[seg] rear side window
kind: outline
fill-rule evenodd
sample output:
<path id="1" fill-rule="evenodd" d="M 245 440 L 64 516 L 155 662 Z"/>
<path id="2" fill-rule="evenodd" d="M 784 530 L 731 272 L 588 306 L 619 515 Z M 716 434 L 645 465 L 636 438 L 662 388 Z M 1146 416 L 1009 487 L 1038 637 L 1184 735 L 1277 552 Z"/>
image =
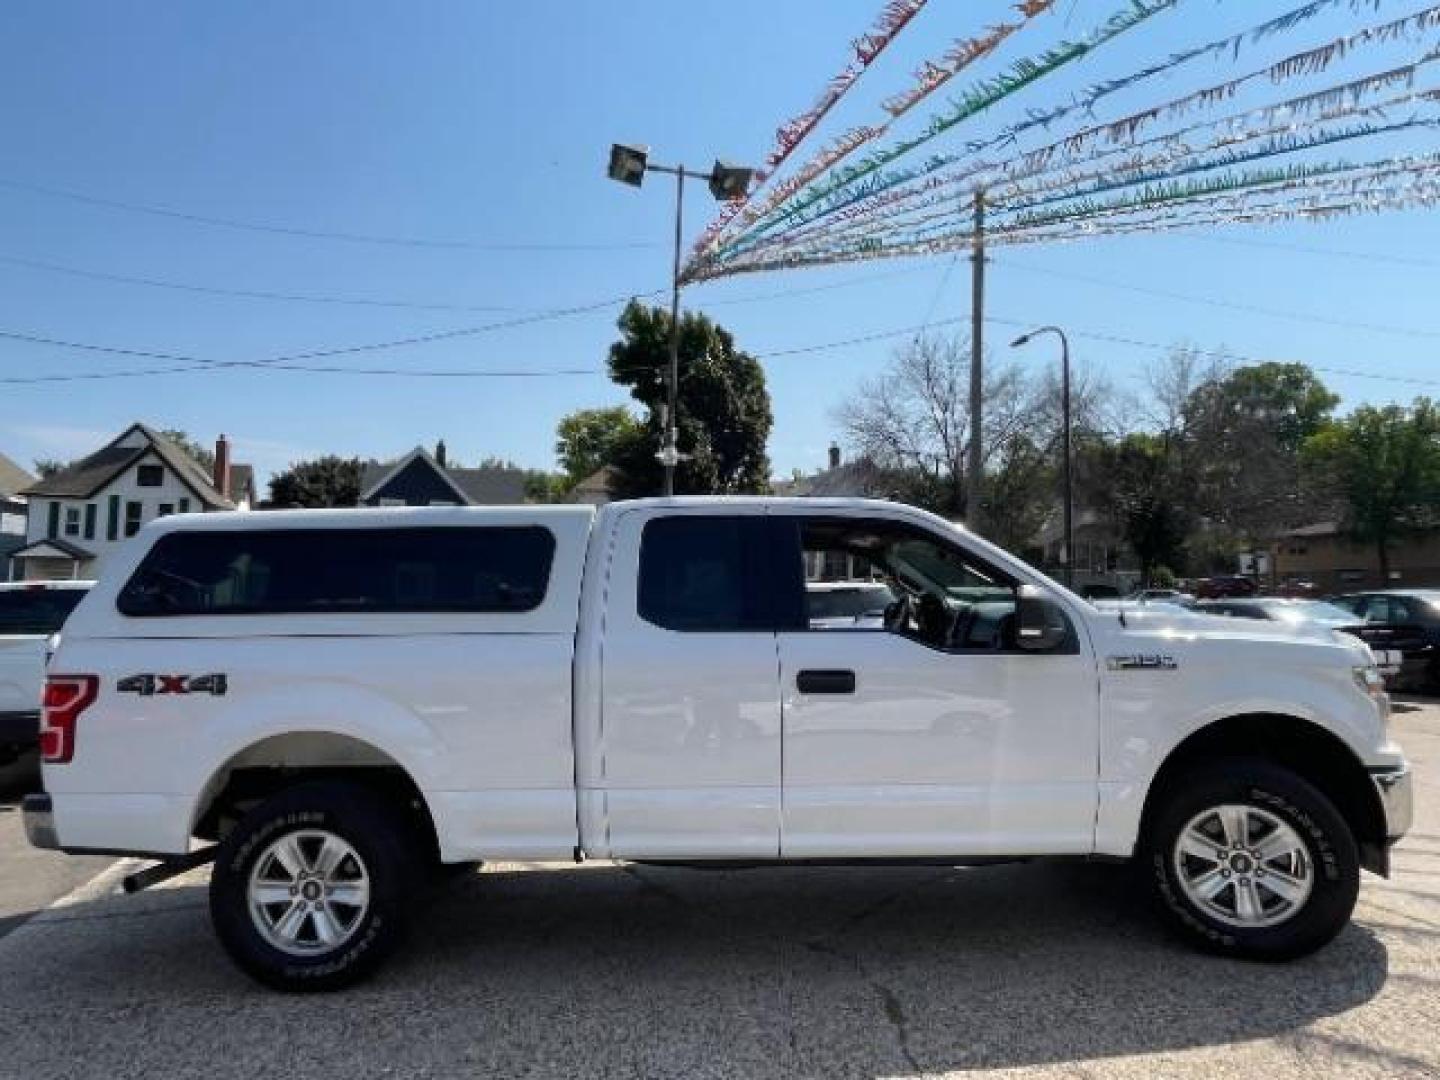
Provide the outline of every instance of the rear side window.
<path id="1" fill-rule="evenodd" d="M 174 532 L 157 541 L 116 600 L 120 613 L 135 617 L 319 613 L 518 613 L 534 609 L 544 600 L 554 554 L 554 535 L 540 526 L 367 529 L 310 529 Z"/>
<path id="2" fill-rule="evenodd" d="M 85 589 L 20 589 L 0 591 L 0 635 L 49 635 L 59 631 L 65 619 L 85 595 Z"/>
<path id="3" fill-rule="evenodd" d="M 766 523 L 764 517 L 679 516 L 652 520 L 645 526 L 641 543 L 638 600 L 638 613 L 642 619 L 665 629 L 690 632 L 765 631 L 773 629 L 767 586 L 767 566 L 764 541 Z"/>

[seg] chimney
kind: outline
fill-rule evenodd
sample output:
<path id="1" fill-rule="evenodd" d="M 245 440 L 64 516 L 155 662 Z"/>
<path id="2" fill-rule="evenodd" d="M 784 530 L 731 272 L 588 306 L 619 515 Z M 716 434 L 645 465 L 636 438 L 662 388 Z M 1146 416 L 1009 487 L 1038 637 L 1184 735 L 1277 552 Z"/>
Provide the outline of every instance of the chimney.
<path id="1" fill-rule="evenodd" d="M 447 467 L 447 449 L 443 438 L 438 440 L 435 448 L 434 457 L 437 464 L 442 468 Z"/>
<path id="2" fill-rule="evenodd" d="M 841 464 L 841 450 L 837 444 L 832 443 L 829 448 L 828 453 L 829 469 L 833 470 L 839 468 Z"/>
<path id="3" fill-rule="evenodd" d="M 218 438 L 215 446 L 214 461 L 214 486 L 221 496 L 230 499 L 230 445 L 226 436 L 222 433 Z"/>

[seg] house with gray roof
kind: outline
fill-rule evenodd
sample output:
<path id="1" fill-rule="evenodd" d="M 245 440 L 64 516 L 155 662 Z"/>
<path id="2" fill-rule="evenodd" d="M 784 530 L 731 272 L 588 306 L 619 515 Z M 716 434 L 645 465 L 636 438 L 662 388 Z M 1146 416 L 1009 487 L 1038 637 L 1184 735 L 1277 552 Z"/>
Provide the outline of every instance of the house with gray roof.
<path id="1" fill-rule="evenodd" d="M 216 446 L 214 471 L 209 471 L 174 442 L 144 424 L 136 423 L 97 451 L 32 484 L 19 493 L 26 499 L 25 544 L 9 555 L 12 576 L 22 579 L 88 578 L 98 575 L 106 557 L 149 521 L 173 513 L 248 510 L 253 500 L 254 477 L 250 466 L 231 464 L 229 442 L 222 434 Z"/>
<path id="2" fill-rule="evenodd" d="M 396 461 L 385 463 L 371 462 L 366 465 L 361 478 L 359 504 L 366 506 L 451 506 L 516 505 L 526 502 L 525 472 L 518 468 L 496 465 L 470 469 L 449 466 L 445 459 L 445 449 L 442 441 L 433 455 L 420 446 Z"/>

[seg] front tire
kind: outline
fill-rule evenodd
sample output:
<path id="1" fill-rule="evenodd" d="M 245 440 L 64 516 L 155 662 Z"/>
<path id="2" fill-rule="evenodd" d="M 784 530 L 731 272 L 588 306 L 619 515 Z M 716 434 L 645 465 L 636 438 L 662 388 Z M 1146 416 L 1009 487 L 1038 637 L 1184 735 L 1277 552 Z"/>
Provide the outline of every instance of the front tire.
<path id="1" fill-rule="evenodd" d="M 284 991 L 324 991 L 346 987 L 368 976 L 394 946 L 403 929 L 407 903 L 418 894 L 419 874 L 403 817 L 381 797 L 358 785 L 335 782 L 312 782 L 283 791 L 251 811 L 222 842 L 210 883 L 211 920 L 227 953 L 248 974 L 267 986 Z"/>
<path id="2" fill-rule="evenodd" d="M 1219 761 L 1177 778 L 1160 794 L 1146 831 L 1143 854 L 1145 871 L 1161 911 L 1172 930 L 1195 946 L 1225 955 L 1264 960 L 1285 960 L 1307 955 L 1331 941 L 1348 923 L 1357 900 L 1360 868 L 1357 845 L 1348 824 L 1325 795 L 1296 774 L 1262 759 L 1235 758 Z"/>

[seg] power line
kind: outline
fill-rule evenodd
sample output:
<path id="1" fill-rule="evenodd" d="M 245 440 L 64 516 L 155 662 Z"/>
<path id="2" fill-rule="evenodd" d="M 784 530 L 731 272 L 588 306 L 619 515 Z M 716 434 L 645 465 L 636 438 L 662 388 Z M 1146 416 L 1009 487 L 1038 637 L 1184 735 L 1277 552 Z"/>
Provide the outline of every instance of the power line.
<path id="1" fill-rule="evenodd" d="M 1270 249 L 1405 266 L 1432 268 L 1440 267 L 1440 260 L 1425 259 L 1419 257 L 1370 252 L 1357 252 L 1284 242 L 1178 231 L 1174 234 L 1188 239 L 1239 246 Z"/>
<path id="2" fill-rule="evenodd" d="M 193 293 L 250 299 L 318 304 L 442 311 L 495 312 L 537 312 L 543 309 L 496 305 L 479 305 L 421 302 L 334 296 L 211 286 L 95 270 L 9 255 L 0 255 L 0 263 L 87 279 Z"/>
<path id="3" fill-rule="evenodd" d="M 648 242 L 564 243 L 526 243 L 484 242 L 465 239 L 443 239 L 404 237 L 295 227 L 200 214 L 167 207 L 134 203 L 8 178 L 0 177 L 0 187 L 88 205 L 210 226 L 235 230 L 350 243 L 405 247 L 506 252 L 539 251 L 567 252 L 624 250 L 653 248 L 660 245 Z"/>
<path id="4" fill-rule="evenodd" d="M 255 360 L 207 360 L 198 356 L 68 341 L 0 329 L 0 338 L 81 350 L 172 361 L 181 366 L 18 377 L 0 377 L 0 384 L 27 384 L 99 380 L 247 368 L 329 374 L 455 379 L 573 377 L 605 374 L 604 368 L 500 369 L 425 369 L 386 367 L 360 368 L 316 365 L 305 361 L 397 345 L 396 341 Z M 817 353 L 909 336 L 927 329 L 968 323 L 969 315 L 965 315 L 797 347 L 752 353 L 760 361 Z M 1071 329 L 1070 337 L 1165 352 L 1181 347 L 1176 344 L 1148 341 L 1102 331 Z M 1317 372 L 1426 387 L 1440 387 L 1440 381 L 1319 365 L 1301 361 Z M 1244 363 L 1257 364 L 1267 359 L 1225 350 L 1201 350 L 1221 354 Z M 985 323 L 1024 328 L 1031 323 L 1001 316 L 986 316 Z"/>
<path id="5" fill-rule="evenodd" d="M 0 339 L 123 356 L 172 361 L 190 366 L 164 369 L 147 369 L 0 378 L 0 384 L 26 384 L 178 373 L 189 370 L 210 370 L 232 368 L 272 368 L 282 370 L 310 370 L 300 365 L 308 361 L 391 349 L 477 335 L 607 308 L 634 298 L 627 295 L 589 304 L 472 327 L 459 328 L 392 340 L 313 350 L 254 360 L 220 360 L 190 355 L 81 342 L 16 331 L 0 330 Z M 358 369 L 314 368 L 320 371 L 367 373 Z M 663 289 L 642 295 L 652 297 Z M 405 374 L 402 369 L 384 373 Z"/>
<path id="6" fill-rule="evenodd" d="M 1007 258 L 991 260 L 997 264 L 1028 272 L 1086 283 L 1152 297 L 1239 311 L 1311 324 L 1320 324 L 1363 331 L 1429 339 L 1440 338 L 1440 331 L 1338 319 L 1316 314 L 1295 312 L 1246 303 L 1134 285 L 1089 275 L 1051 269 L 1013 261 Z"/>
<path id="7" fill-rule="evenodd" d="M 19 256 L 0 254 L 0 264 L 8 265 L 94 280 L 190 293 L 269 301 L 434 311 L 477 312 L 511 312 L 529 314 L 548 314 L 556 310 L 512 305 L 486 305 L 340 296 L 207 285 L 97 270 Z M 825 292 L 919 272 L 927 267 L 917 266 L 866 275 L 810 287 L 776 290 L 768 293 L 711 300 L 710 305 L 737 305 Z M 641 295 L 652 295 L 664 290 L 652 290 Z"/>

